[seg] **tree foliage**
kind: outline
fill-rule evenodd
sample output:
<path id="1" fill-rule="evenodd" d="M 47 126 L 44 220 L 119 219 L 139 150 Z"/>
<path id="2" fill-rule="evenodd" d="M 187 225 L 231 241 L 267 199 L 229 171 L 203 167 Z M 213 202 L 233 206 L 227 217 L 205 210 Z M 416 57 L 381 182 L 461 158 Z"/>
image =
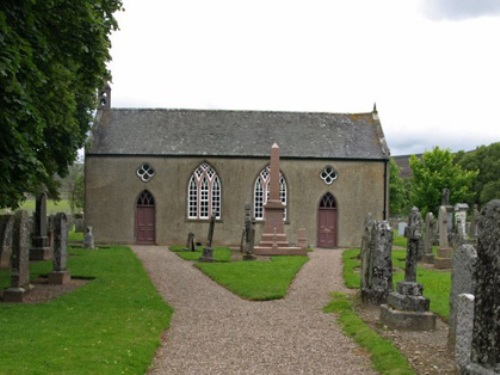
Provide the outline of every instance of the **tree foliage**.
<path id="1" fill-rule="evenodd" d="M 428 151 L 424 153 L 421 159 L 412 154 L 409 163 L 413 173 L 413 180 L 411 196 L 412 204 L 418 207 L 423 214 L 430 211 L 436 214 L 441 203 L 441 198 L 442 190 L 446 188 L 450 189 L 450 204 L 469 201 L 473 195 L 472 186 L 479 172 L 466 170 L 454 162 L 454 156 L 450 150 L 435 147 L 432 151 Z"/>
<path id="2" fill-rule="evenodd" d="M 466 153 L 462 151 L 457 154 L 456 162 L 463 168 L 467 170 L 475 170 L 480 171 L 473 186 L 474 196 L 470 203 L 483 205 L 493 199 L 500 199 L 500 142 L 486 146 L 480 146 L 474 151 Z"/>
<path id="3" fill-rule="evenodd" d="M 393 215 L 397 215 L 407 213 L 409 206 L 409 197 L 410 181 L 406 179 L 400 178 L 400 169 L 395 160 L 391 158 L 389 162 L 389 192 L 390 198 L 389 202 L 390 214 Z"/>
<path id="4" fill-rule="evenodd" d="M 79 1 L 61 0 L 2 0 L 0 4 L 0 174 L 0 207 L 16 207 L 27 193 L 36 194 L 42 189 L 46 189 L 53 195 L 57 187 L 55 175 L 66 176 L 68 167 L 76 158 L 77 150 L 83 146 L 91 118 L 91 112 L 96 106 L 96 91 L 111 77 L 105 63 L 110 60 L 109 50 L 110 46 L 109 34 L 118 27 L 112 13 L 122 8 L 121 0 L 83 0 Z"/>

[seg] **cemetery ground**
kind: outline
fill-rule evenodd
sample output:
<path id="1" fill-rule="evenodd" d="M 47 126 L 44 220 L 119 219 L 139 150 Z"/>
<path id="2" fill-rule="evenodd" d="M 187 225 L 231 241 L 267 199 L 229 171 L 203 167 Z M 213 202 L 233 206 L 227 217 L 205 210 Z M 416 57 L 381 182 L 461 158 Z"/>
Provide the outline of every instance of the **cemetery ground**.
<path id="1" fill-rule="evenodd" d="M 55 299 L 39 304 L 0 304 L 0 336 L 10 338 L 0 341 L 1 362 L 0 373 L 65 373 L 65 369 L 72 368 L 75 373 L 128 373 L 143 374 L 149 366 L 163 331 L 168 327 L 172 310 L 159 296 L 138 260 L 127 247 L 112 247 L 99 250 L 70 249 L 69 266 L 74 279 L 87 284 Z M 375 368 L 383 374 L 412 374 L 411 370 L 398 354 L 388 356 L 393 342 L 410 362 L 418 374 L 453 374 L 453 361 L 446 349 L 446 324 L 439 322 L 437 330 L 432 332 L 404 332 L 387 330 L 379 322 L 378 309 L 362 307 L 354 293 L 347 295 L 338 294 L 333 297 L 333 312 L 340 315 L 341 325 L 352 325 L 344 330 L 358 342 L 366 340 L 360 345 L 371 353 Z M 194 263 L 196 267 L 236 294 L 250 300 L 268 300 L 285 296 L 289 285 L 308 257 L 274 257 L 262 262 L 230 262 L 232 254 L 228 248 L 215 248 L 215 263 Z M 419 280 L 424 284 L 424 294 L 431 299 L 431 309 L 446 321 L 449 311 L 450 271 L 435 271 L 421 266 L 418 271 Z M 344 254 L 344 274 L 346 285 L 351 288 L 359 288 L 358 259 L 359 250 L 347 250 Z M 33 280 L 50 272 L 51 262 L 32 262 L 31 271 Z M 394 250 L 393 265 L 395 270 L 404 269 L 405 250 Z M 188 261 L 197 260 L 202 252 L 181 251 L 181 247 L 171 247 L 177 254 Z M 362 317 L 370 328 L 367 340 L 361 337 L 367 330 L 365 323 L 357 321 L 352 311 Z M 1 270 L 0 283 L 2 289 L 8 285 L 8 272 Z M 377 358 L 376 351 L 387 345 L 389 350 Z M 82 240 L 78 234 L 70 233 L 70 241 Z M 403 272 L 395 272 L 395 283 L 403 278 Z M 378 335 L 389 339 L 381 343 Z M 275 287 L 264 289 L 271 284 L 280 284 Z M 53 297 L 47 294 L 42 300 Z M 436 350 L 438 343 L 442 349 Z"/>

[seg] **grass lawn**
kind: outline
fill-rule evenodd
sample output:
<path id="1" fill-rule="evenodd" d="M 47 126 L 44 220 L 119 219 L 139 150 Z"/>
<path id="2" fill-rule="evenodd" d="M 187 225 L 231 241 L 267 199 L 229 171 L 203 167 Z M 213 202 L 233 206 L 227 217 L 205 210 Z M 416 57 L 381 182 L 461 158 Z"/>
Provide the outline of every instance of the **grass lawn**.
<path id="1" fill-rule="evenodd" d="M 287 293 L 290 284 L 299 270 L 308 260 L 308 256 L 272 256 L 270 261 L 237 261 L 231 262 L 231 250 L 224 247 L 215 247 L 214 252 L 215 263 L 196 263 L 195 266 L 219 284 L 225 287 L 235 294 L 248 300 L 259 301 L 271 300 L 283 298 Z M 183 246 L 171 246 L 170 249 L 185 260 L 198 260 L 202 252 L 201 247 L 195 252 L 182 251 Z"/>
<path id="2" fill-rule="evenodd" d="M 161 334 L 168 326 L 173 311 L 158 294 L 140 263 L 130 249 L 125 247 L 113 247 L 105 250 L 82 250 L 70 249 L 68 268 L 73 277 L 94 277 L 85 286 L 49 302 L 41 304 L 0 304 L 0 332 L 1 374 L 145 374 L 160 341 Z M 31 277 L 48 273 L 51 269 L 50 261 L 31 263 Z M 9 272 L 2 270 L 0 274 L 0 283 L 2 288 L 9 284 Z"/>
<path id="3" fill-rule="evenodd" d="M 430 299 L 430 310 L 448 321 L 449 317 L 449 298 L 451 287 L 451 271 L 447 270 L 439 270 L 418 266 L 417 271 L 417 281 L 423 285 L 424 289 L 424 296 Z M 351 249 L 343 253 L 345 285 L 349 288 L 359 288 L 360 284 L 359 265 L 360 267 L 359 249 Z M 406 254 L 406 250 L 392 250 L 393 269 L 399 270 L 393 273 L 393 279 L 394 287 L 400 281 L 404 280 L 404 273 Z"/>
<path id="4" fill-rule="evenodd" d="M 59 212 L 63 212 L 67 214 L 71 213 L 70 205 L 68 199 L 62 199 L 58 201 L 52 200 L 47 200 L 47 215 L 55 214 Z M 25 210 L 31 213 L 35 211 L 36 201 L 35 199 L 29 199 L 22 203 L 19 209 Z M 6 210 L 0 210 L 2 213 Z"/>

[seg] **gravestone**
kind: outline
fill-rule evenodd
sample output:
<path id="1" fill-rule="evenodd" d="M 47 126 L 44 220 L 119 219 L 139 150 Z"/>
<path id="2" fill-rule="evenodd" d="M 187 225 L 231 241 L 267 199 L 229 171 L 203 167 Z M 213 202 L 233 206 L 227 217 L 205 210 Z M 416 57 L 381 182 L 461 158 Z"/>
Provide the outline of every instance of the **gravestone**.
<path id="1" fill-rule="evenodd" d="M 47 197 L 46 193 L 41 193 L 36 198 L 36 206 L 34 216 L 32 242 L 32 246 L 30 252 L 30 260 L 45 260 L 50 259 L 50 251 L 49 240 L 47 234 L 48 230 L 47 225 L 47 210 L 46 212 Z"/>
<path id="2" fill-rule="evenodd" d="M 371 236 L 371 232 L 373 224 L 372 214 L 368 213 L 365 218 L 364 223 L 364 231 L 362 237 L 360 252 L 360 288 L 362 289 L 368 285 L 369 273 L 369 261 L 371 242 L 372 238 Z"/>
<path id="3" fill-rule="evenodd" d="M 417 255 L 419 243 L 422 239 L 422 226 L 420 212 L 414 207 L 410 214 L 408 226 L 405 231 L 405 236 L 407 239 L 407 249 L 405 271 L 405 281 L 397 283 L 397 290 L 389 294 L 386 304 L 381 305 L 381 319 L 383 323 L 392 328 L 418 331 L 427 330 L 435 330 L 436 316 L 428 311 L 430 305 L 429 300 L 422 296 L 423 286 L 417 282 Z"/>
<path id="4" fill-rule="evenodd" d="M 203 249 L 202 255 L 199 259 L 200 262 L 212 262 L 214 261 L 212 244 L 214 231 L 214 226 L 216 218 L 216 214 L 212 214 L 211 219 L 210 217 L 210 222 L 208 234 L 207 245 Z"/>
<path id="5" fill-rule="evenodd" d="M 469 229 L 469 236 L 472 238 L 476 238 L 478 234 L 477 227 L 477 226 L 479 215 L 478 205 L 476 204 L 474 204 L 473 209 L 472 216 Z"/>
<path id="6" fill-rule="evenodd" d="M 65 213 L 59 213 L 55 215 L 54 222 L 54 244 L 53 267 L 53 271 L 49 275 L 49 284 L 54 284 L 61 285 L 70 282 L 70 274 L 67 270 L 67 252 L 68 232 L 67 219 Z"/>
<path id="7" fill-rule="evenodd" d="M 448 344 L 451 349 L 455 347 L 457 323 L 458 297 L 461 294 L 474 294 L 475 284 L 474 274 L 475 272 L 477 257 L 476 249 L 472 245 L 464 244 L 455 251 L 453 255 L 451 279 L 450 304 Z"/>
<path id="8" fill-rule="evenodd" d="M 457 233 L 463 238 L 465 238 L 467 233 L 466 233 L 467 211 L 469 208 L 468 204 L 464 203 L 459 203 L 454 206 L 455 211 L 455 215 L 456 227 Z"/>
<path id="9" fill-rule="evenodd" d="M 245 205 L 245 213 L 244 236 L 244 251 L 243 260 L 252 260 L 256 259 L 255 255 L 253 254 L 254 250 L 254 244 L 255 230 L 254 230 L 251 218 L 251 207 L 250 203 L 246 202 Z"/>
<path id="10" fill-rule="evenodd" d="M 188 235 L 185 248 L 182 250 L 186 251 L 190 251 L 192 252 L 196 251 L 195 242 L 195 237 L 194 233 L 190 231 L 188 234 Z"/>
<path id="11" fill-rule="evenodd" d="M 84 231 L 84 222 L 83 218 L 81 214 L 75 214 L 74 217 L 75 232 L 78 233 L 83 233 Z"/>
<path id="12" fill-rule="evenodd" d="M 3 296 L 4 302 L 22 302 L 26 293 L 31 289 L 30 280 L 29 262 L 30 248 L 30 234 L 31 230 L 30 226 L 31 224 L 27 212 L 23 210 L 15 212 L 14 220 L 12 244 L 12 253 L 11 264 L 12 268 L 11 275 L 11 286 L 4 290 L 4 294 Z"/>
<path id="13" fill-rule="evenodd" d="M 457 301 L 456 328 L 456 341 L 454 349 L 455 362 L 456 366 L 460 373 L 464 370 L 466 366 L 470 364 L 471 358 L 471 353 L 472 337 L 474 317 L 474 295 L 465 293 L 457 296 Z"/>
<path id="14" fill-rule="evenodd" d="M 399 222 L 398 225 L 398 235 L 403 236 L 404 236 L 405 230 L 406 226 L 407 228 L 408 223 L 406 222 Z"/>
<path id="15" fill-rule="evenodd" d="M 0 268 L 9 268 L 11 264 L 12 246 L 13 229 L 14 219 L 14 215 L 0 215 Z"/>
<path id="16" fill-rule="evenodd" d="M 83 242 L 84 248 L 89 249 L 94 249 L 95 247 L 93 232 L 93 227 L 91 226 L 87 226 L 85 235 L 84 236 L 84 240 Z"/>
<path id="17" fill-rule="evenodd" d="M 500 200 L 492 200 L 482 209 L 479 221 L 479 227 L 476 270 L 475 302 L 471 352 L 471 363 L 467 365 L 463 373 L 467 375 L 492 374 L 500 374 Z"/>
<path id="18" fill-rule="evenodd" d="M 451 259 L 452 249 L 449 244 L 448 231 L 448 222 L 449 218 L 447 206 L 442 205 L 439 209 L 438 221 L 439 231 L 439 244 L 438 253 L 434 260 L 434 267 L 437 269 L 451 269 Z"/>
<path id="19" fill-rule="evenodd" d="M 363 286 L 361 290 L 361 298 L 364 303 L 378 304 L 385 303 L 389 294 L 392 290 L 392 259 L 391 255 L 393 235 L 392 229 L 387 221 L 376 221 L 372 223 L 371 238 L 368 244 L 368 248 L 365 252 L 366 256 L 364 258 L 368 264 L 362 268 L 366 269 L 364 276 Z"/>
<path id="20" fill-rule="evenodd" d="M 50 252 L 49 250 L 50 256 L 51 257 L 53 257 L 54 249 L 54 236 L 55 236 L 54 232 L 55 228 L 55 224 L 54 219 L 55 221 L 55 215 L 49 215 L 48 220 L 48 237 Z"/>
<path id="21" fill-rule="evenodd" d="M 428 212 L 426 215 L 425 225 L 426 225 L 425 235 L 424 248 L 424 254 L 422 258 L 422 262 L 429 264 L 434 264 L 434 255 L 432 249 L 434 241 L 434 235 L 435 221 L 432 212 Z"/>

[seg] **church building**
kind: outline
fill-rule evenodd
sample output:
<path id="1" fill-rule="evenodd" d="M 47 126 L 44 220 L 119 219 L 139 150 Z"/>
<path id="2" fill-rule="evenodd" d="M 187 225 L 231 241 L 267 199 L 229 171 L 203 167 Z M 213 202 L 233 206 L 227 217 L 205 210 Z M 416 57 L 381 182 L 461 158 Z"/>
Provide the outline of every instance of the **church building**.
<path id="1" fill-rule="evenodd" d="M 253 111 L 112 108 L 109 89 L 108 96 L 97 112 L 85 155 L 85 223 L 92 227 L 96 243 L 173 245 L 185 243 L 188 233 L 193 231 L 197 241 L 205 243 L 211 215 L 216 216 L 214 245 L 239 245 L 244 224 L 246 202 L 250 202 L 258 243 L 265 218 L 264 207 L 268 198 L 271 148 L 275 142 L 280 148 L 280 198 L 286 208 L 283 217 L 287 238 L 292 243 L 296 242 L 298 229 L 305 228 L 307 243 L 312 246 L 328 248 L 360 246 L 365 215 L 370 211 L 376 220 L 388 219 L 388 165 L 390 154 L 376 109 L 371 112 L 355 114 Z"/>

